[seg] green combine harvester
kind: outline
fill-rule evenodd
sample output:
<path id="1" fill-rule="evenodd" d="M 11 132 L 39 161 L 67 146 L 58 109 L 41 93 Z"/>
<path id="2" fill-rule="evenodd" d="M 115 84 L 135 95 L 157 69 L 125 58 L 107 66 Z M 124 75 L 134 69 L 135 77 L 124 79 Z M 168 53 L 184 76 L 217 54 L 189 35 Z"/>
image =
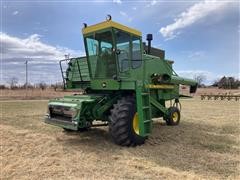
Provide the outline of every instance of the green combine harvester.
<path id="1" fill-rule="evenodd" d="M 46 123 L 61 127 L 67 131 L 80 131 L 92 127 L 105 125 L 109 126 L 109 132 L 114 142 L 119 145 L 126 146 L 134 146 L 143 144 L 152 131 L 153 118 L 163 117 L 167 125 L 173 126 L 179 124 L 180 118 L 180 107 L 179 98 L 186 96 L 179 94 L 179 85 L 186 85 L 190 86 L 190 93 L 195 93 L 197 88 L 196 81 L 179 77 L 172 68 L 173 61 L 166 60 L 164 56 L 164 51 L 151 47 L 152 34 L 148 34 L 147 37 L 148 44 L 143 43 L 141 32 L 115 22 L 111 20 L 111 16 L 108 16 L 107 20 L 101 23 L 95 25 L 89 26 L 85 24 L 82 30 L 86 53 L 86 57 L 72 58 L 59 61 L 64 83 L 64 88 L 75 90 L 84 90 L 84 93 L 64 97 L 50 100 L 48 104 L 48 112 L 45 119 Z M 170 107 L 166 107 L 166 101 L 173 101 L 174 101 Z M 66 61 L 68 66 L 64 72 L 62 64 Z"/>

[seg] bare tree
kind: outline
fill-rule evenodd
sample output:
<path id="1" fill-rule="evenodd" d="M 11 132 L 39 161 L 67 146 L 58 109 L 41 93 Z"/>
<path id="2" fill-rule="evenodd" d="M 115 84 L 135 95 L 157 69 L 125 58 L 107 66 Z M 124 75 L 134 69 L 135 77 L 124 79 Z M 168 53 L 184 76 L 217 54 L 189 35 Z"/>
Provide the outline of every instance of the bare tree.
<path id="1" fill-rule="evenodd" d="M 0 89 L 7 89 L 7 88 L 4 84 L 0 84 Z"/>
<path id="2" fill-rule="evenodd" d="M 206 80 L 206 76 L 203 74 L 196 74 L 194 77 L 194 78 L 197 82 L 199 87 L 203 86 L 204 84 L 202 83 Z"/>
<path id="3" fill-rule="evenodd" d="M 218 87 L 218 88 L 227 89 L 238 89 L 240 86 L 240 82 L 239 80 L 234 78 L 235 77 L 229 77 L 223 76 L 220 80 L 219 79 L 217 83 L 216 81 L 216 83 Z"/>
<path id="4" fill-rule="evenodd" d="M 214 79 L 212 86 L 214 87 L 218 87 L 218 86 L 220 79 L 216 79 L 215 81 Z"/>
<path id="5" fill-rule="evenodd" d="M 42 81 L 43 82 L 38 83 L 40 84 L 38 85 L 41 90 L 45 90 L 47 88 L 47 84 L 46 83 Z"/>
<path id="6" fill-rule="evenodd" d="M 51 88 L 53 88 L 55 92 L 57 89 L 57 85 L 53 84 L 52 83 Z"/>
<path id="7" fill-rule="evenodd" d="M 17 88 L 18 80 L 18 78 L 14 77 L 12 77 L 12 78 L 8 80 L 8 84 L 9 84 L 11 89 L 13 89 Z"/>
<path id="8" fill-rule="evenodd" d="M 63 83 L 59 82 L 55 83 L 57 84 L 52 84 L 51 86 L 56 92 L 57 90 L 58 89 L 63 89 Z"/>

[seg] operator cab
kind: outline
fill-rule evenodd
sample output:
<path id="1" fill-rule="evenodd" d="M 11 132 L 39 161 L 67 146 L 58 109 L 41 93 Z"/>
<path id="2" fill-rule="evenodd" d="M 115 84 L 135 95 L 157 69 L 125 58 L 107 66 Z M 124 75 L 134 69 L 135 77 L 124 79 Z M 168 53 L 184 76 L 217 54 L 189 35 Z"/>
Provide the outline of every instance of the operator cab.
<path id="1" fill-rule="evenodd" d="M 92 79 L 105 79 L 118 80 L 124 74 L 128 73 L 130 69 L 136 69 L 142 67 L 142 45 L 141 32 L 138 31 L 115 22 L 110 19 L 106 21 L 98 24 L 83 28 L 82 32 L 84 37 L 85 47 L 87 56 L 90 75 Z"/>

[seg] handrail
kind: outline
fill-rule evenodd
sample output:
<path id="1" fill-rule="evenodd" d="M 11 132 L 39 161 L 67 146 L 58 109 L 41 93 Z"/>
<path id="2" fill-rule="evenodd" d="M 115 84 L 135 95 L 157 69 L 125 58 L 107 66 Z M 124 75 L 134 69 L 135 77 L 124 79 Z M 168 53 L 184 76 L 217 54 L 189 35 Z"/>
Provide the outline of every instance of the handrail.
<path id="1" fill-rule="evenodd" d="M 70 61 L 70 59 L 62 59 L 64 60 L 60 60 L 59 63 L 62 76 L 64 89 L 66 89 L 66 80 L 64 76 L 64 74 L 62 66 L 62 62 L 65 61 Z"/>
<path id="2" fill-rule="evenodd" d="M 67 73 L 67 69 L 65 72 L 63 69 L 63 64 L 62 64 L 64 61 L 68 63 L 70 62 L 67 62 L 73 60 L 73 63 L 76 63 L 75 65 L 73 64 L 73 67 L 75 67 L 70 73 L 71 73 L 73 82 L 81 82 L 85 83 L 90 81 L 87 79 L 88 75 L 86 74 L 90 72 L 87 72 L 88 68 L 86 62 L 82 61 L 79 61 L 78 58 L 70 58 L 68 59 L 64 59 L 59 61 L 61 73 L 62 74 L 63 84 L 64 89 L 66 89 L 67 79 L 67 77 L 68 79 L 70 74 L 68 76 Z M 77 79 L 76 78 L 81 80 L 79 81 L 80 80 L 75 80 Z M 71 80 L 70 78 L 69 80 Z"/>
<path id="3" fill-rule="evenodd" d="M 83 81 L 82 76 L 80 69 L 80 67 L 78 61 L 79 60 L 75 60 L 77 61 L 77 65 L 79 73 L 79 74 L 81 81 Z"/>

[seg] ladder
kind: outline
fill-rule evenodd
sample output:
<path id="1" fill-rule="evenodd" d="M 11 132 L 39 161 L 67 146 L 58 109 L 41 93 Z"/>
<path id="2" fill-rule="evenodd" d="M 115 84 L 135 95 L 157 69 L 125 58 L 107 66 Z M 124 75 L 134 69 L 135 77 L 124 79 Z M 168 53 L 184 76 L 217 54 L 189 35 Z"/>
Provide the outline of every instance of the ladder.
<path id="1" fill-rule="evenodd" d="M 145 88 L 142 86 L 137 86 L 136 91 L 137 109 L 138 114 L 139 124 L 140 135 L 143 136 L 147 136 L 151 133 L 152 127 L 151 109 L 150 102 L 150 90 Z"/>

